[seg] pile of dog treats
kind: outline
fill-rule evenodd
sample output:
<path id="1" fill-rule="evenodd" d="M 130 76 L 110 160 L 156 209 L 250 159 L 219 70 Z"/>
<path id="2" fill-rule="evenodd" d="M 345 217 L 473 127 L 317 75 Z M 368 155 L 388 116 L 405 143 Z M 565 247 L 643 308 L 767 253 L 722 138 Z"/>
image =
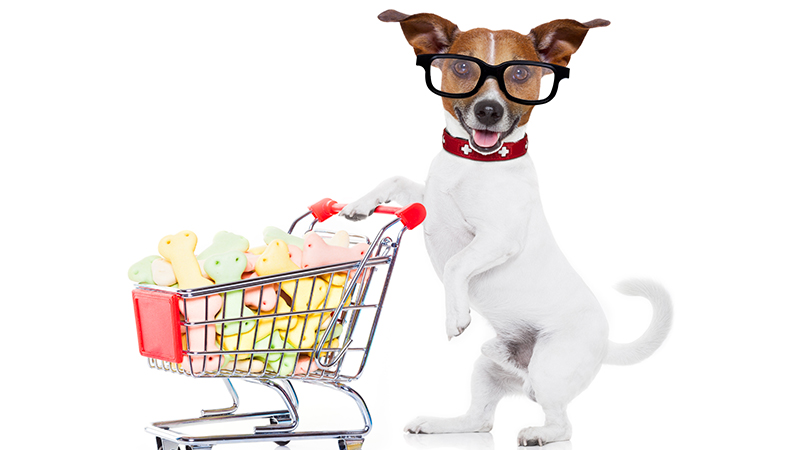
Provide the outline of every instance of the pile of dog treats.
<path id="1" fill-rule="evenodd" d="M 321 309 L 337 308 L 343 300 L 348 274 L 343 272 L 285 281 L 279 283 L 183 300 L 179 302 L 181 316 L 188 324 L 213 320 L 227 320 L 215 325 L 182 326 L 184 349 L 191 352 L 238 351 L 264 350 L 264 353 L 238 353 L 184 357 L 181 369 L 195 373 L 240 370 L 255 373 L 269 372 L 283 376 L 312 372 L 318 369 L 309 353 L 278 351 L 288 349 L 312 349 L 322 339 L 330 326 L 334 326 L 326 341 L 325 348 L 338 348 L 338 339 L 343 327 L 333 319 L 332 312 L 314 312 Z M 194 232 L 184 231 L 163 237 L 158 245 L 159 255 L 147 256 L 129 268 L 128 277 L 139 284 L 191 289 L 344 262 L 360 260 L 368 250 L 368 244 L 350 245 L 350 236 L 342 230 L 326 240 L 312 231 L 302 238 L 288 234 L 275 227 L 268 227 L 263 231 L 264 246 L 251 248 L 247 238 L 225 231 L 217 233 L 209 247 L 195 255 L 198 238 Z M 266 315 L 291 313 L 280 317 L 262 317 Z"/>

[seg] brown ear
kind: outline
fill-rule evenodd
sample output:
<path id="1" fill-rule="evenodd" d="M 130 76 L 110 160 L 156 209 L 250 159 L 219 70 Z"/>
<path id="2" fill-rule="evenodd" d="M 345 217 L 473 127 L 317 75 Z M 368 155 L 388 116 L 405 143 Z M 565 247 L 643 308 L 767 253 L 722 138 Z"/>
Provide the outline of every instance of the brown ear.
<path id="1" fill-rule="evenodd" d="M 410 45 L 414 48 L 415 54 L 433 54 L 446 52 L 460 32 L 457 26 L 449 21 L 433 14 L 424 13 L 412 15 L 407 15 L 394 10 L 387 10 L 378 16 L 379 20 L 386 22 L 399 22 L 406 38 Z"/>
<path id="2" fill-rule="evenodd" d="M 589 29 L 608 26 L 611 22 L 601 19 L 596 19 L 589 22 L 583 23 L 567 19 L 562 19 L 543 24 L 533 29 L 528 36 L 533 42 L 540 56 L 543 61 L 559 65 L 566 66 L 572 54 L 576 52 L 582 43 Z"/>

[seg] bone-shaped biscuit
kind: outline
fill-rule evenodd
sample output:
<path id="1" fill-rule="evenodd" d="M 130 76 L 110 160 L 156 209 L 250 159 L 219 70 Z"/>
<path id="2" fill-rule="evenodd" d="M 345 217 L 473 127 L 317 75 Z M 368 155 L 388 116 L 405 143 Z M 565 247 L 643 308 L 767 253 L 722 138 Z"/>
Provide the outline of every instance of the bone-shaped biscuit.
<path id="1" fill-rule="evenodd" d="M 297 237 L 285 232 L 277 227 L 268 226 L 264 229 L 263 234 L 264 242 L 269 245 L 272 241 L 278 239 L 282 241 L 287 244 L 294 245 L 298 247 L 301 247 L 303 243 L 303 238 Z"/>
<path id="2" fill-rule="evenodd" d="M 182 299 L 178 302 L 179 310 L 187 322 L 201 322 L 212 318 L 220 311 L 222 304 L 222 297 L 218 294 L 205 297 Z M 217 333 L 215 327 L 211 325 L 205 326 L 189 326 L 189 335 L 185 336 L 188 342 L 185 342 L 186 348 L 191 351 L 200 351 L 213 350 L 216 346 L 215 338 Z M 205 370 L 218 370 L 219 358 L 208 354 L 205 358 Z M 204 356 L 192 356 L 191 368 L 194 373 L 198 373 L 203 370 Z M 189 371 L 188 356 L 184 358 L 184 367 Z"/>
<path id="3" fill-rule="evenodd" d="M 177 283 L 177 281 L 171 264 L 165 259 L 159 258 L 151 262 L 151 270 L 154 283 L 160 286 L 171 286 Z"/>
<path id="4" fill-rule="evenodd" d="M 341 230 L 337 232 L 331 237 L 322 239 L 329 245 L 346 248 L 349 248 L 350 244 L 350 236 L 345 230 Z M 312 230 L 304 235 L 304 240 L 309 234 L 314 233 Z"/>
<path id="5" fill-rule="evenodd" d="M 225 231 L 219 231 L 214 237 L 211 245 L 197 256 L 197 260 L 204 260 L 215 255 L 232 251 L 246 252 L 249 248 L 249 243 L 247 239 L 241 236 Z"/>
<path id="6" fill-rule="evenodd" d="M 184 230 L 174 235 L 168 235 L 161 239 L 158 246 L 158 250 L 162 257 L 172 264 L 175 275 L 180 289 L 190 289 L 213 285 L 212 281 L 202 277 L 199 265 L 194 255 L 194 251 L 197 244 L 197 236 L 191 231 Z"/>
<path id="7" fill-rule="evenodd" d="M 339 247 L 326 243 L 318 234 L 311 232 L 306 235 L 303 247 L 302 266 L 303 269 L 338 263 L 356 261 L 361 260 L 369 249 L 369 245 L 365 243 L 359 244 L 352 247 Z M 325 280 L 330 283 L 337 286 L 344 286 L 346 279 L 345 273 L 337 273 L 331 278 L 327 275 L 324 276 Z M 365 270 L 359 279 L 360 282 L 369 270 Z"/>
<path id="8" fill-rule="evenodd" d="M 133 264 L 128 271 L 128 278 L 132 281 L 142 284 L 155 284 L 152 274 L 151 265 L 154 260 L 160 259 L 160 256 L 148 256 Z"/>
<path id="9" fill-rule="evenodd" d="M 254 354 L 253 359 L 267 362 L 267 368 L 272 372 L 278 371 L 280 376 L 286 376 L 292 373 L 294 369 L 298 354 L 294 352 L 282 352 L 261 353 Z M 279 333 L 275 333 L 255 343 L 255 350 L 270 350 L 297 349 L 291 343 L 287 342 L 281 337 Z M 280 363 L 280 370 L 277 369 Z"/>
<path id="10" fill-rule="evenodd" d="M 369 249 L 369 245 L 365 243 L 359 244 L 349 248 L 335 246 L 327 244 L 317 233 L 309 233 L 305 238 L 303 246 L 302 268 L 317 267 L 332 264 L 361 260 Z"/>
<path id="11" fill-rule="evenodd" d="M 263 372 L 265 367 L 263 361 L 249 359 L 249 355 L 236 355 L 226 354 L 223 361 L 223 369 L 232 371 L 237 370 L 242 372 L 259 373 Z M 247 358 L 243 358 L 243 356 L 247 356 Z M 235 367 L 233 366 L 235 361 Z M 234 357 L 238 356 L 238 358 Z"/>
<path id="12" fill-rule="evenodd" d="M 319 278 L 308 277 L 297 280 L 291 280 L 280 283 L 281 290 L 291 298 L 291 305 L 284 299 L 278 299 L 276 313 L 300 312 L 318 308 L 320 303 L 325 299 L 328 285 L 325 281 Z M 289 245 L 279 239 L 275 239 L 268 246 L 256 265 L 256 273 L 260 276 L 266 276 L 298 270 L 298 266 L 292 261 L 292 256 Z M 275 328 L 284 330 L 296 326 L 296 321 L 292 322 L 292 316 L 284 316 L 275 319 Z"/>
<path id="13" fill-rule="evenodd" d="M 244 299 L 245 305 L 261 314 L 265 314 L 272 311 L 275 307 L 277 302 L 277 285 L 273 284 L 274 285 L 258 286 L 245 290 Z M 254 272 L 248 275 L 243 275 L 243 279 L 258 277 L 257 273 Z"/>
<path id="14" fill-rule="evenodd" d="M 187 348 L 191 351 L 213 351 L 217 348 L 216 341 L 216 335 L 214 327 L 210 326 L 199 326 L 189 327 L 188 334 L 185 336 Z M 205 371 L 215 371 L 219 369 L 220 357 L 216 355 L 191 356 L 191 365 L 189 362 L 189 355 L 185 355 L 183 362 L 183 366 L 186 371 L 190 370 L 196 374 Z"/>
<path id="15" fill-rule="evenodd" d="M 243 252 L 235 250 L 215 255 L 206 260 L 204 267 L 209 276 L 218 284 L 239 281 L 247 265 L 247 258 Z M 242 289 L 223 294 L 224 308 L 218 319 L 226 319 L 251 317 L 255 315 L 250 309 L 244 306 Z M 229 322 L 217 325 L 217 332 L 226 336 L 242 332 L 247 332 L 255 326 L 256 320 L 244 320 L 246 321 Z"/>

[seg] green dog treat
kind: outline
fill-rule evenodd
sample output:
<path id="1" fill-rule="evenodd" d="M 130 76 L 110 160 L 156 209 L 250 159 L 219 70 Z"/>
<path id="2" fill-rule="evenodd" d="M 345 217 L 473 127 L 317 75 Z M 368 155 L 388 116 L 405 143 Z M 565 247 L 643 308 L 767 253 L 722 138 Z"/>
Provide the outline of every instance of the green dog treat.
<path id="1" fill-rule="evenodd" d="M 291 374 L 294 369 L 297 353 L 283 352 L 266 353 L 254 354 L 253 358 L 267 363 L 267 367 L 270 372 L 279 372 L 279 376 L 286 376 Z M 296 349 L 291 343 L 287 342 L 276 332 L 272 335 L 262 339 L 255 344 L 255 350 L 267 350 Z M 276 369 L 280 362 L 280 370 Z"/>
<path id="2" fill-rule="evenodd" d="M 264 229 L 263 234 L 264 241 L 267 245 L 274 240 L 279 239 L 283 241 L 287 244 L 296 246 L 301 249 L 303 248 L 304 240 L 303 238 L 291 235 L 280 229 L 276 227 L 269 226 Z"/>
<path id="3" fill-rule="evenodd" d="M 218 284 L 239 281 L 247 265 L 247 257 L 240 251 L 231 251 L 215 255 L 205 261 L 204 268 L 207 274 Z M 223 295 L 225 305 L 217 319 L 242 318 L 255 316 L 255 313 L 243 305 L 243 290 L 237 290 Z M 247 320 L 236 322 L 229 322 L 224 324 L 224 334 L 222 330 L 222 324 L 216 324 L 217 333 L 227 336 L 250 331 L 256 325 L 256 320 Z"/>
<path id="4" fill-rule="evenodd" d="M 204 260 L 215 255 L 231 251 L 235 251 L 246 252 L 249 248 L 249 243 L 247 239 L 241 236 L 225 231 L 221 231 L 214 236 L 212 244 L 197 256 L 197 260 Z"/>
<path id="5" fill-rule="evenodd" d="M 153 261 L 162 258 L 156 255 L 157 256 L 148 256 L 131 266 L 128 271 L 128 278 L 132 281 L 142 284 L 148 284 L 152 285 L 155 284 L 152 276 L 151 265 Z"/>

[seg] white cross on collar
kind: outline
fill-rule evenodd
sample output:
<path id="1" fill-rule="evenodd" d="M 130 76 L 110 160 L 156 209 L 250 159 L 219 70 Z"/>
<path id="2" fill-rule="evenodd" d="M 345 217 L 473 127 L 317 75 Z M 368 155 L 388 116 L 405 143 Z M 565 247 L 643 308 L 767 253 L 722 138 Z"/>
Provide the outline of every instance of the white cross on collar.
<path id="1" fill-rule="evenodd" d="M 498 151 L 498 153 L 501 157 L 505 157 L 510 151 L 504 146 Z"/>
<path id="2" fill-rule="evenodd" d="M 472 151 L 471 147 L 467 144 L 460 149 L 466 155 L 472 152 Z"/>

